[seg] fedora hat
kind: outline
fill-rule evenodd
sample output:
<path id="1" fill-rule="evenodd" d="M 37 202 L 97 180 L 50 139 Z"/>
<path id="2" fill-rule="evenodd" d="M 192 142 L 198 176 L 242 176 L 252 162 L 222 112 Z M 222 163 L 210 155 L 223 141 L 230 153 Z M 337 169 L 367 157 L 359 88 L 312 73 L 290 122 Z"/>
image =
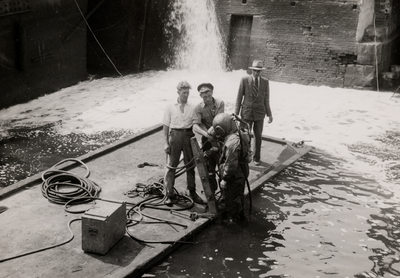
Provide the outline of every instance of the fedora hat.
<path id="1" fill-rule="evenodd" d="M 264 70 L 265 68 L 263 66 L 263 62 L 259 60 L 254 60 L 251 67 L 249 67 L 249 69 L 256 70 Z"/>

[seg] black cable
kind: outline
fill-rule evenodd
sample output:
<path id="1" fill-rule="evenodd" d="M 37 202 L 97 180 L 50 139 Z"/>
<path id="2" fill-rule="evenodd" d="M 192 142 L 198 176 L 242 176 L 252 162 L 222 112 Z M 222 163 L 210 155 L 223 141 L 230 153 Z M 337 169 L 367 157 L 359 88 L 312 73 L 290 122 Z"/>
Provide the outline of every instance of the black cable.
<path id="1" fill-rule="evenodd" d="M 61 246 L 71 241 L 74 237 L 74 235 L 72 231 L 70 226 L 72 222 L 79 220 L 81 220 L 81 218 L 77 218 L 69 221 L 68 226 L 68 227 L 70 234 L 70 238 L 63 242 L 58 244 L 53 245 L 35 250 L 24 253 L 14 256 L 3 259 L 0 259 L 0 263 L 14 259 L 22 257 L 28 255 L 51 249 L 57 247 Z"/>

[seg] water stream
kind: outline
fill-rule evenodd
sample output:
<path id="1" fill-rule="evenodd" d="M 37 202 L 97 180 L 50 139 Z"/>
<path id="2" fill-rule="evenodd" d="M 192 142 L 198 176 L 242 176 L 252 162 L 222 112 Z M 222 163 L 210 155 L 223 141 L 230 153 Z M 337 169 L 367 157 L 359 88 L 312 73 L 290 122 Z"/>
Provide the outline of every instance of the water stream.
<path id="1" fill-rule="evenodd" d="M 173 55 L 170 57 L 164 57 L 169 63 L 171 68 L 178 69 L 216 71 L 221 71 L 225 69 L 225 48 L 222 42 L 218 21 L 213 0 L 204 0 L 200 1 L 186 0 L 177 0 L 172 3 L 169 19 L 165 26 L 164 32 L 168 40 L 170 46 L 173 50 Z"/>

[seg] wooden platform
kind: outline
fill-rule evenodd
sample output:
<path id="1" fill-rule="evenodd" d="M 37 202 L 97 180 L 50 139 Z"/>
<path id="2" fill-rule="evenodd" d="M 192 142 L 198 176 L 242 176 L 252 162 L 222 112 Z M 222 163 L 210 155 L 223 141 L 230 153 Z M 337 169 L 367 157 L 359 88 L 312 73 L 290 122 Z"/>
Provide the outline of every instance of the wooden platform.
<path id="1" fill-rule="evenodd" d="M 0 191 L 0 206 L 5 206 L 9 209 L 0 214 L 0 244 L 1 248 L 0 261 L 0 277 L 115 277 L 138 276 L 180 245 L 178 242 L 188 240 L 193 234 L 206 227 L 212 220 L 205 218 L 198 218 L 194 221 L 171 213 L 169 209 L 163 210 L 146 208 L 146 213 L 152 216 L 171 220 L 172 224 L 149 224 L 141 223 L 133 226 L 128 229 L 138 240 L 134 240 L 126 234 L 104 256 L 82 251 L 82 242 L 81 213 L 70 213 L 64 210 L 64 206 L 51 203 L 41 194 L 41 173 L 17 183 Z M 130 204 L 141 202 L 143 197 L 138 196 L 131 198 L 123 193 L 136 188 L 138 183 L 151 184 L 160 180 L 164 174 L 165 154 L 163 150 L 163 141 L 162 126 L 158 125 L 131 137 L 78 158 L 90 168 L 90 179 L 101 187 L 100 198 Z M 312 147 L 265 136 L 262 151 L 262 162 L 260 166 L 250 165 L 250 182 L 252 192 L 309 151 Z M 8 260 L 8 258 L 31 251 L 60 243 L 71 237 L 68 223 L 72 221 L 70 228 L 74 238 L 66 244 L 47 250 Z M 61 167 L 78 175 L 84 175 L 84 170 L 75 164 L 70 163 Z M 186 175 L 177 178 L 175 187 L 181 192 L 185 192 Z M 194 205 L 187 214 L 193 212 L 201 214 L 207 211 L 207 207 L 202 205 Z M 199 175 L 196 175 L 197 191 L 205 199 Z M 145 162 L 158 165 L 139 168 L 138 165 Z M 140 241 L 163 241 L 169 243 L 145 243 Z"/>

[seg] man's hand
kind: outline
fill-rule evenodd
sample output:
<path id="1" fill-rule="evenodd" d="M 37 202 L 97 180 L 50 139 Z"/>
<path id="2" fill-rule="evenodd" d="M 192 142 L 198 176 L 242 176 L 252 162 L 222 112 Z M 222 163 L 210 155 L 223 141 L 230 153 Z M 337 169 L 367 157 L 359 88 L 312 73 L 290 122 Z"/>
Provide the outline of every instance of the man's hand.
<path id="1" fill-rule="evenodd" d="M 166 154 L 170 154 L 170 150 L 171 152 L 170 148 L 171 149 L 169 144 L 167 143 L 165 143 L 164 146 L 164 150 Z"/>
<path id="2" fill-rule="evenodd" d="M 215 139 L 213 135 L 207 133 L 207 135 L 206 136 L 209 142 L 213 141 Z"/>
<path id="3" fill-rule="evenodd" d="M 220 188 L 222 189 L 226 189 L 227 185 L 227 182 L 224 180 L 223 179 L 220 183 Z"/>
<path id="4" fill-rule="evenodd" d="M 268 123 L 272 123 L 273 122 L 273 118 L 274 117 L 270 116 L 269 117 Z"/>
<path id="5" fill-rule="evenodd" d="M 210 141 L 210 142 L 214 140 L 215 138 L 215 132 L 212 126 L 207 130 L 205 137 L 207 137 L 208 141 Z"/>

